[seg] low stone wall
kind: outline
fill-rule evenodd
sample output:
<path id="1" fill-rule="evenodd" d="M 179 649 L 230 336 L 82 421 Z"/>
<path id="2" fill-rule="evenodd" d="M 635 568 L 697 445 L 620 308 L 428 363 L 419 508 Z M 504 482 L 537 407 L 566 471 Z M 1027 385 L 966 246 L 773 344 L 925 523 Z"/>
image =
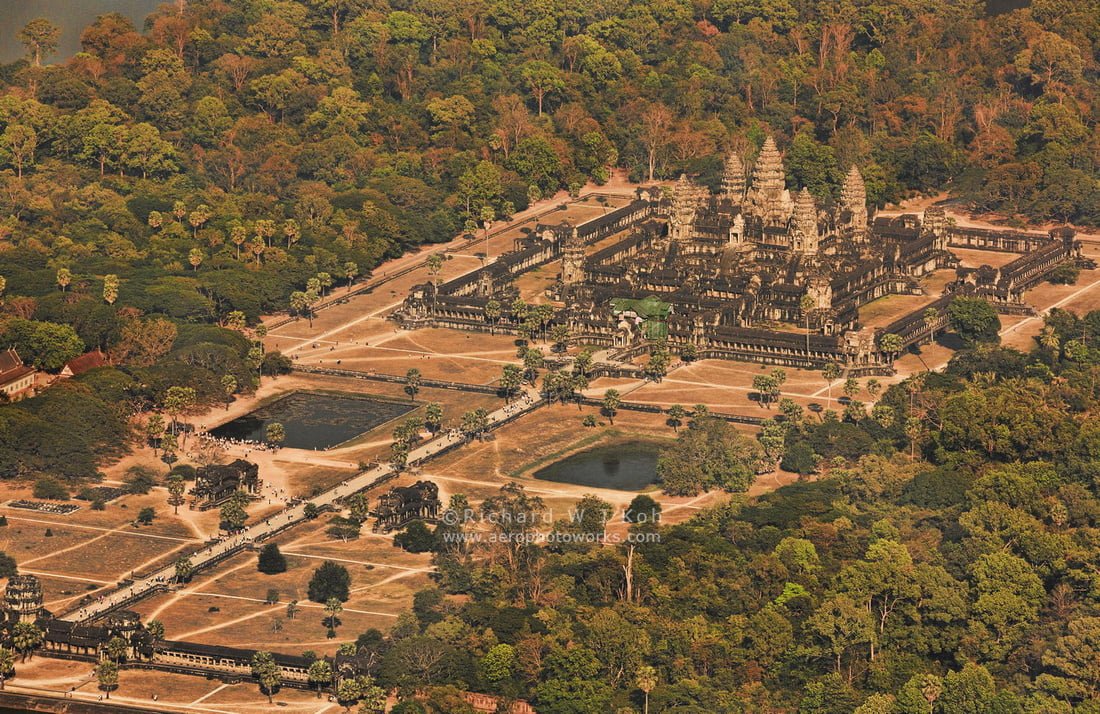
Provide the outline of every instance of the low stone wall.
<path id="1" fill-rule="evenodd" d="M 397 375 L 381 374 L 331 368 L 324 368 L 294 365 L 291 369 L 296 372 L 325 375 L 367 380 L 398 384 L 405 384 L 407 381 L 405 377 Z M 435 388 L 495 395 L 499 395 L 500 388 L 489 385 L 462 383 L 423 378 L 421 378 L 420 385 Z"/>

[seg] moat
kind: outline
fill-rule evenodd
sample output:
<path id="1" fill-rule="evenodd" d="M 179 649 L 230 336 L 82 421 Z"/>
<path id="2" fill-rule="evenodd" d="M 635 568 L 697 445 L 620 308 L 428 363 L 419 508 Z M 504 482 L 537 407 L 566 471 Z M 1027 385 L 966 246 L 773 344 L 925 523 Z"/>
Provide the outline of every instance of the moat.
<path id="1" fill-rule="evenodd" d="M 534 479 L 591 487 L 628 491 L 640 491 L 653 484 L 657 479 L 656 468 L 659 446 L 653 442 L 641 441 L 631 441 L 623 443 L 601 446 L 579 452 L 540 469 L 533 474 Z"/>
<path id="2" fill-rule="evenodd" d="M 264 441 L 266 427 L 274 422 L 282 424 L 287 435 L 282 446 L 307 449 L 327 449 L 352 439 L 386 422 L 401 416 L 416 408 L 415 404 L 359 396 L 305 392 L 295 392 L 212 429 L 211 434 L 217 437 L 253 441 Z"/>

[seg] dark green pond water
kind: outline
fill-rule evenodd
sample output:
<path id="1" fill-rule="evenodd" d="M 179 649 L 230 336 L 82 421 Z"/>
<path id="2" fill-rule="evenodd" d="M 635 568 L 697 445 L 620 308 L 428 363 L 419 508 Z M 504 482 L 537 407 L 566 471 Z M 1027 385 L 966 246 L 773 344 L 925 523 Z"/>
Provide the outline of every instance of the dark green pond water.
<path id="1" fill-rule="evenodd" d="M 349 440 L 381 424 L 412 411 L 417 405 L 360 397 L 296 392 L 215 428 L 210 433 L 217 437 L 255 441 L 263 441 L 268 423 L 281 423 L 287 435 L 282 445 L 293 448 L 326 449 Z"/>
<path id="2" fill-rule="evenodd" d="M 629 491 L 641 491 L 656 481 L 656 466 L 659 446 L 651 442 L 636 441 L 620 444 L 603 446 L 579 452 L 543 468 L 533 474 L 534 479 L 592 487 Z"/>

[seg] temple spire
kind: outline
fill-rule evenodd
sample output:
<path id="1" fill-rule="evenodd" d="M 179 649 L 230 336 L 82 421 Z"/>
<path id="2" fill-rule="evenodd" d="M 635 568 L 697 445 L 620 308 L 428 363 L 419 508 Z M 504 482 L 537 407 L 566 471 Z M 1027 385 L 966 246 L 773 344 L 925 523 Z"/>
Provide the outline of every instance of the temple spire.
<path id="1" fill-rule="evenodd" d="M 806 187 L 797 194 L 794 207 L 793 218 L 795 228 L 807 237 L 817 237 L 817 209 L 815 199 Z"/>
<path id="2" fill-rule="evenodd" d="M 785 173 L 781 155 L 772 137 L 769 135 L 765 140 L 755 163 L 753 173 L 753 187 L 758 191 L 779 193 L 785 188 Z"/>
<path id="3" fill-rule="evenodd" d="M 840 202 L 841 208 L 849 212 L 850 216 L 850 223 L 852 227 L 861 230 L 867 227 L 868 220 L 867 201 L 865 183 L 857 166 L 853 165 L 848 172 L 841 189 Z"/>
<path id="4" fill-rule="evenodd" d="M 729 200 L 739 204 L 744 199 L 746 187 L 745 165 L 740 155 L 732 151 L 727 158 L 725 163 L 722 186 L 723 195 Z"/>

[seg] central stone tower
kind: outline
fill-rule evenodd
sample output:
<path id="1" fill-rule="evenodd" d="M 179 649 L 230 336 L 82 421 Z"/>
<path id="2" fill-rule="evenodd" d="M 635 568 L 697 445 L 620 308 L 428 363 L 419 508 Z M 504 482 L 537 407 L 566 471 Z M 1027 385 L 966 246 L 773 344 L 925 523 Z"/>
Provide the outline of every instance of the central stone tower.
<path id="1" fill-rule="evenodd" d="M 752 184 L 747 197 L 747 212 L 761 220 L 764 226 L 786 226 L 792 215 L 793 203 L 789 192 L 786 188 L 785 173 L 781 156 L 773 139 L 769 136 L 765 140 L 754 166 L 752 177 Z"/>

